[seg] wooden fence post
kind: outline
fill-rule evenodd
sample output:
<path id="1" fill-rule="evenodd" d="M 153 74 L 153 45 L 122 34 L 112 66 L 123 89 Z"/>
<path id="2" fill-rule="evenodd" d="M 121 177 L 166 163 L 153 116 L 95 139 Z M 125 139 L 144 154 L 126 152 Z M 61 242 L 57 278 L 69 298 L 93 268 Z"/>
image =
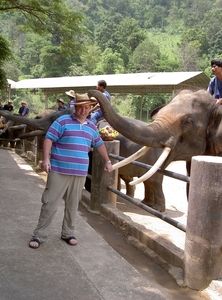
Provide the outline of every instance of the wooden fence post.
<path id="1" fill-rule="evenodd" d="M 202 290 L 208 287 L 211 281 L 222 277 L 222 200 L 222 184 L 221 180 L 222 176 L 222 157 L 204 156 L 197 156 L 192 158 L 191 168 L 189 200 L 188 211 L 184 261 L 184 280 L 187 286 L 196 290 Z"/>
<path id="2" fill-rule="evenodd" d="M 110 173 L 104 171 L 104 162 L 96 148 L 94 147 L 92 157 L 92 171 L 91 190 L 91 194 L 90 209 L 99 211 L 101 203 L 109 203 L 116 207 L 116 201 L 117 195 L 106 189 L 109 185 L 117 189 L 118 175 L 118 169 Z M 119 156 L 119 146 L 120 142 L 116 140 L 112 141 L 104 141 L 108 153 L 112 153 Z M 117 160 L 111 158 L 112 164 L 118 162 Z"/>

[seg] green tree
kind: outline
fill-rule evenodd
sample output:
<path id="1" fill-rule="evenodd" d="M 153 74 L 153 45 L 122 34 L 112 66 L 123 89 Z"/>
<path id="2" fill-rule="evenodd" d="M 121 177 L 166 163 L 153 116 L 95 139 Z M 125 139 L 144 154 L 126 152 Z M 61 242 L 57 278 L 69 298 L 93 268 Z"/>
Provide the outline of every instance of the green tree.
<path id="1" fill-rule="evenodd" d="M 40 35 L 50 35 L 52 44 L 60 47 L 60 52 L 64 58 L 65 57 L 72 56 L 73 52 L 80 53 L 82 48 L 81 39 L 81 35 L 87 33 L 86 29 L 82 24 L 83 18 L 81 14 L 69 9 L 63 0 L 53 0 L 49 1 L 43 0 L 0 0 L 0 13 L 5 14 L 8 16 L 13 16 L 16 20 L 17 26 L 19 26 L 20 30 L 25 32 L 32 31 Z M 1 81 L 0 85 L 2 85 L 6 78 L 3 69 L 0 69 L 2 83 Z M 9 47 L 5 40 L 1 40 L 4 44 L 3 49 Z M 0 55 L 0 61 L 4 61 L 5 59 L 1 50 Z"/>
<path id="2" fill-rule="evenodd" d="M 62 56 L 60 47 L 52 46 L 47 46 L 42 49 L 40 57 L 40 62 L 43 66 L 43 70 L 42 77 L 61 77 L 65 75 L 69 67 L 69 60 L 67 57 L 66 59 Z M 62 60 L 62 65 L 61 63 Z"/>
<path id="3" fill-rule="evenodd" d="M 159 47 L 152 42 L 148 39 L 146 39 L 146 40 L 139 44 L 138 46 L 133 53 L 130 59 L 129 64 L 129 70 L 136 73 L 141 72 L 153 72 L 157 71 L 158 67 L 158 63 L 160 59 L 161 54 L 160 53 Z"/>
<path id="4" fill-rule="evenodd" d="M 83 76 L 90 75 L 88 71 L 84 69 L 84 67 L 83 66 L 79 66 L 76 64 L 72 64 L 69 68 L 69 70 L 67 74 L 67 76 Z"/>
<path id="5" fill-rule="evenodd" d="M 123 19 L 117 27 L 117 31 L 116 36 L 117 34 L 118 45 L 122 45 L 122 44 L 129 49 L 131 53 L 135 50 L 138 45 L 145 39 L 146 35 L 145 31 L 141 29 L 136 20 L 128 17 Z"/>
<path id="6" fill-rule="evenodd" d="M 95 40 L 96 43 L 101 49 L 103 51 L 108 48 L 114 49 L 112 50 L 114 51 L 118 51 L 118 39 L 116 34 L 118 25 L 121 21 L 123 17 L 119 14 L 115 14 L 117 13 L 110 12 L 109 14 L 104 17 L 104 20 L 102 24 L 98 24 L 96 27 Z"/>
<path id="7" fill-rule="evenodd" d="M 16 21 L 18 26 L 24 31 L 32 31 L 41 35 L 46 35 L 51 34 L 52 40 L 60 45 L 63 51 L 67 54 L 72 53 L 74 49 L 79 49 L 80 45 L 79 40 L 75 37 L 85 32 L 85 28 L 82 25 L 83 16 L 81 14 L 69 9 L 63 0 L 53 0 L 49 1 L 43 0 L 2 0 L 0 3 L 0 12 L 3 13 L 10 12 L 10 14 L 16 14 Z"/>
<path id="8" fill-rule="evenodd" d="M 144 30 L 142 30 L 135 19 L 127 17 L 122 20 L 118 26 L 117 24 L 116 33 L 116 41 L 117 39 L 116 51 L 120 53 L 122 58 L 124 60 L 124 64 L 126 67 L 129 61 L 129 57 L 140 43 L 146 38 L 146 34 Z"/>
<path id="9" fill-rule="evenodd" d="M 196 27 L 197 24 L 201 24 L 203 20 L 205 14 L 212 9 L 212 5 L 211 1 L 207 0 L 193 0 L 191 5 L 190 8 L 186 9 L 184 12 L 184 18 L 185 26 L 188 27 Z"/>
<path id="10" fill-rule="evenodd" d="M 101 50 L 97 45 L 93 44 L 94 45 L 89 45 L 87 46 L 85 51 L 81 56 L 81 58 L 84 69 L 88 71 L 90 75 L 91 74 L 92 74 L 95 69 L 97 64 L 100 60 Z"/>
<path id="11" fill-rule="evenodd" d="M 25 36 L 23 33 L 22 38 L 23 42 L 22 42 L 18 52 L 16 53 L 17 55 L 20 59 L 18 59 L 18 66 L 22 73 L 26 74 L 36 75 L 33 77 L 41 77 L 42 73 L 40 70 L 41 68 L 39 69 L 38 76 L 36 72 L 36 71 L 32 74 L 34 66 L 38 66 L 41 64 L 40 61 L 40 56 L 43 49 L 47 46 L 49 47 L 51 44 L 50 40 L 33 33 L 27 33 Z"/>
<path id="12" fill-rule="evenodd" d="M 217 57 L 222 54 L 222 30 L 219 31 L 215 34 L 214 39 L 211 43 L 211 47 L 210 56 L 213 57 Z"/>
<path id="13" fill-rule="evenodd" d="M 197 48 L 188 43 L 184 42 L 182 45 L 180 52 L 180 55 L 182 63 L 182 71 L 186 72 L 187 71 L 199 71 L 198 60 L 199 54 Z"/>
<path id="14" fill-rule="evenodd" d="M 202 29 L 195 28 L 191 28 L 184 31 L 181 36 L 182 46 L 183 48 L 183 44 L 186 43 L 187 43 L 198 51 L 200 56 L 208 52 L 209 46 L 208 40 L 205 33 Z"/>
<path id="15" fill-rule="evenodd" d="M 12 54 L 8 43 L 3 36 L 0 35 L 0 50 L 1 48 L 0 55 L 0 89 L 2 89 L 6 87 L 7 86 L 6 73 L 4 69 L 4 64 L 12 58 Z"/>
<path id="16" fill-rule="evenodd" d="M 108 47 L 101 55 L 100 60 L 96 68 L 93 73 L 94 74 L 114 74 L 123 73 L 124 71 L 124 63 L 119 53 L 111 51 L 113 50 L 109 48 Z"/>
<path id="17" fill-rule="evenodd" d="M 17 65 L 15 60 L 12 60 L 4 62 L 3 69 L 7 74 L 7 78 L 12 80 L 14 81 L 18 81 L 21 74 L 21 72 Z"/>

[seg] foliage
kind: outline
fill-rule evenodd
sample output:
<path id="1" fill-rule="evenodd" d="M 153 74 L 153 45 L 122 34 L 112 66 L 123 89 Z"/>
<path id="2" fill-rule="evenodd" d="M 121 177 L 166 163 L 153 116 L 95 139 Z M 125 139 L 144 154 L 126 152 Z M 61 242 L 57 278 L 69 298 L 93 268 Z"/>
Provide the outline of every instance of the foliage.
<path id="1" fill-rule="evenodd" d="M 45 0 L 2 0 L 0 3 L 0 12 L 8 12 L 11 14 L 16 14 L 16 24 L 20 27 L 22 31 L 32 31 L 41 35 L 46 35 L 50 34 L 52 41 L 54 45 L 61 45 L 62 52 L 68 55 L 72 53 L 73 49 L 79 50 L 80 44 L 78 40 L 74 37 L 84 32 L 85 29 L 81 26 L 82 16 L 74 11 L 69 9 L 62 0 L 53 0 L 49 1 Z"/>
<path id="2" fill-rule="evenodd" d="M 78 76 L 90 74 L 110 74 L 134 72 L 196 71 L 205 71 L 207 75 L 211 75 L 210 60 L 215 57 L 222 57 L 222 32 L 221 28 L 222 0 L 102 0 L 0 0 L 0 28 L 3 40 L 3 45 L 0 39 L 0 88 L 4 86 L 6 77 L 16 81 L 25 78 L 36 78 L 60 76 Z M 111 99 L 117 110 L 124 114 L 138 117 L 138 101 L 132 100 L 131 95 L 126 95 L 119 102 L 113 94 Z M 142 107 L 145 116 L 153 105 L 167 100 L 160 95 L 156 98 L 149 94 L 149 102 L 144 95 Z M 39 100 L 44 106 L 44 98 L 38 93 Z M 10 56 L 4 57 L 4 48 Z M 56 96 L 49 95 L 49 102 L 51 96 L 53 102 Z"/>
<path id="3" fill-rule="evenodd" d="M 61 58 L 72 56 L 73 52 L 80 53 L 82 48 L 80 35 L 86 33 L 86 29 L 82 24 L 83 19 L 82 15 L 72 10 L 68 9 L 67 5 L 61 0 L 53 0 L 49 1 L 45 0 L 0 0 L 0 13 L 3 14 L 2 21 L 6 15 L 9 19 L 12 18 L 12 23 L 15 23 L 18 31 L 26 33 L 30 31 L 30 30 L 42 36 L 47 36 L 52 46 L 57 47 L 56 56 Z M 5 61 L 4 51 L 0 53 L 0 61 Z M 45 64 L 42 69 L 44 74 L 48 75 L 47 67 L 48 63 L 46 67 Z M 4 44 L 1 49 L 6 49 L 8 44 L 3 39 Z M 29 67 L 25 66 L 26 69 L 28 67 L 30 73 L 33 66 L 40 63 L 38 62 Z M 5 80 L 3 68 L 1 70 L 1 79 Z M 54 50 L 51 50 L 51 54 L 47 58 L 51 60 Z M 44 62 L 46 61 L 46 55 L 41 55 Z M 56 73 L 54 69 L 50 75 L 54 73 L 61 74 L 61 70 Z M 13 40 L 17 40 L 17 36 L 13 36 Z M 23 52 L 20 56 L 24 57 Z M 27 63 L 31 63 L 30 59 Z M 0 84 L 3 85 L 3 80 Z M 64 70 L 64 67 L 60 68 Z"/>
<path id="4" fill-rule="evenodd" d="M 139 44 L 135 50 L 130 58 L 129 62 L 130 68 L 131 71 L 136 73 L 141 72 L 153 72 L 157 71 L 160 58 L 160 52 L 159 47 L 154 44 L 150 39 L 146 39 L 146 40 Z"/>
<path id="5" fill-rule="evenodd" d="M 6 87 L 7 85 L 6 77 L 6 73 L 4 69 L 3 70 L 4 63 L 12 58 L 12 54 L 10 49 L 8 43 L 2 35 L 0 35 L 0 47 L 1 51 L 0 60 L 0 89 L 2 89 Z"/>
<path id="6" fill-rule="evenodd" d="M 113 52 L 111 48 L 108 48 L 101 54 L 99 63 L 98 63 L 96 68 L 93 72 L 93 74 L 114 74 L 123 73 L 124 71 L 124 63 L 119 53 L 115 52 Z"/>
<path id="7" fill-rule="evenodd" d="M 81 57 L 83 68 L 89 72 L 89 74 L 93 74 L 93 72 L 96 68 L 97 64 L 100 60 L 101 50 L 96 44 L 91 44 L 93 45 L 89 45 L 86 50 L 81 56 Z"/>

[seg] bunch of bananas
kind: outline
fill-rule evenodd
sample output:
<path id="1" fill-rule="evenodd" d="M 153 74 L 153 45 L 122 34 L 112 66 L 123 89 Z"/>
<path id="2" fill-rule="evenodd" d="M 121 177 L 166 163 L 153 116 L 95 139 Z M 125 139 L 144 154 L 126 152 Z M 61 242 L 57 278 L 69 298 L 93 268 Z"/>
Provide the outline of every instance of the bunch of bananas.
<path id="1" fill-rule="evenodd" d="M 115 130 L 109 126 L 105 126 L 107 127 L 100 128 L 99 131 L 100 134 L 103 139 L 107 137 L 110 138 L 115 139 L 118 135 L 119 133 Z"/>

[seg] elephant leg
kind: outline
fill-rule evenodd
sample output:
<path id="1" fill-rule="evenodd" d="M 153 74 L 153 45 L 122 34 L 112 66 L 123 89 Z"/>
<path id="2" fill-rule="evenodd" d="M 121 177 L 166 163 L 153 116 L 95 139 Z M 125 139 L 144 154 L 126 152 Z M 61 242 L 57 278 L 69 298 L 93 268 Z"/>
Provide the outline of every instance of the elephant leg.
<path id="1" fill-rule="evenodd" d="M 125 182 L 126 190 L 126 195 L 127 195 L 133 198 L 134 197 L 135 187 L 136 186 L 133 186 L 129 185 L 129 181 L 130 183 L 133 179 L 134 178 L 128 175 L 119 175 L 120 178 Z M 119 191 L 121 189 L 121 185 L 120 187 Z"/>
<path id="2" fill-rule="evenodd" d="M 14 145 L 15 149 L 17 149 L 22 150 L 23 148 L 23 140 L 19 140 L 15 142 L 15 147 Z"/>
<path id="3" fill-rule="evenodd" d="M 89 158 L 88 173 L 90 175 L 92 175 L 92 152 L 91 150 L 88 154 Z M 86 190 L 89 192 L 91 192 L 91 179 L 87 177 L 86 178 L 85 185 L 84 185 Z"/>
<path id="4" fill-rule="evenodd" d="M 156 210 L 161 212 L 165 211 L 165 197 L 162 188 L 162 181 L 160 182 L 149 182 L 149 180 L 148 180 L 144 182 L 145 196 L 142 202 L 144 204 Z"/>

